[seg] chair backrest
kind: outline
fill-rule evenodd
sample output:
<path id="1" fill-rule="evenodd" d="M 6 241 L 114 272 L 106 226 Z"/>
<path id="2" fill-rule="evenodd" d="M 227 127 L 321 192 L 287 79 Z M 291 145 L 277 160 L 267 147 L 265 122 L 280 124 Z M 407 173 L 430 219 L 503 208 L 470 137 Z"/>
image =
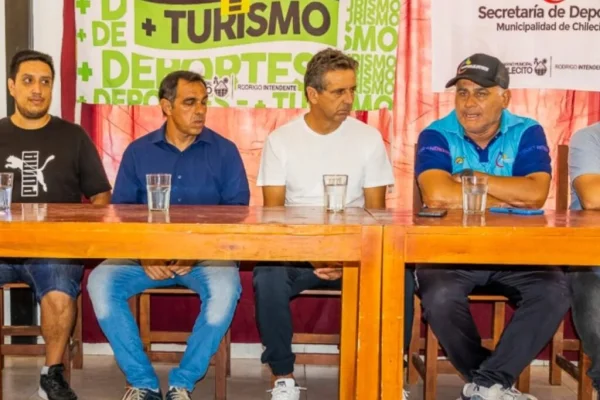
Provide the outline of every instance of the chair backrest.
<path id="1" fill-rule="evenodd" d="M 566 211 L 569 207 L 569 199 L 570 185 L 569 180 L 568 159 L 569 149 L 568 145 L 558 145 L 557 162 L 557 174 L 555 207 L 557 211 Z"/>
<path id="2" fill-rule="evenodd" d="M 417 177 L 414 172 L 414 166 L 416 165 L 417 155 L 417 147 L 415 144 L 414 148 L 413 169 L 413 195 L 412 208 L 414 213 L 421 209 L 423 205 L 422 200 L 420 189 L 418 185 Z"/>

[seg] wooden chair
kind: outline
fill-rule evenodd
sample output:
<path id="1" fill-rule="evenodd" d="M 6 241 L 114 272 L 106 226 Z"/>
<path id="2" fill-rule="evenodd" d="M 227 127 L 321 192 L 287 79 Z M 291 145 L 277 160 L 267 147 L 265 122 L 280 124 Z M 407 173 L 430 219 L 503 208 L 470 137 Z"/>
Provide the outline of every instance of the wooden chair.
<path id="1" fill-rule="evenodd" d="M 150 360 L 154 362 L 180 363 L 183 353 L 176 351 L 156 351 L 151 348 L 153 343 L 186 343 L 191 332 L 153 331 L 151 328 L 151 319 L 150 300 L 152 295 L 158 294 L 163 295 L 198 295 L 193 291 L 187 288 L 175 287 L 163 288 L 149 289 L 138 295 L 139 299 L 131 298 L 129 302 L 133 315 L 139 319 L 140 336 L 146 352 Z M 215 400 L 225 400 L 227 389 L 227 378 L 230 374 L 230 355 L 231 339 L 229 329 L 222 340 L 216 353 L 211 360 L 210 365 L 215 367 Z"/>
<path id="2" fill-rule="evenodd" d="M 4 337 L 41 336 L 41 327 L 37 325 L 27 326 L 4 326 L 4 290 L 9 289 L 29 289 L 28 284 L 18 283 L 11 283 L 0 286 L 0 390 L 0 400 L 2 400 L 2 371 L 4 367 L 4 356 L 45 356 L 46 348 L 44 344 L 4 344 Z M 63 361 L 65 368 L 64 376 L 67 381 L 70 381 L 71 368 L 81 369 L 83 364 L 82 320 L 82 297 L 80 294 L 77 299 L 77 310 L 76 323 L 71 336 L 71 340 L 64 354 Z"/>
<path id="3" fill-rule="evenodd" d="M 549 381 L 551 385 L 561 385 L 562 381 L 562 369 L 578 381 L 578 400 L 591 400 L 594 392 L 592 381 L 587 375 L 587 371 L 590 366 L 590 359 L 582 350 L 580 341 L 577 339 L 564 339 L 564 320 L 559 327 L 551 342 L 550 355 L 550 364 Z M 564 211 L 568 210 L 569 204 L 569 195 L 570 187 L 568 169 L 568 157 L 569 149 L 567 145 L 558 145 L 557 168 L 556 205 L 556 211 Z M 565 358 L 563 354 L 564 351 L 579 351 L 579 364 L 576 365 Z"/>
<path id="4" fill-rule="evenodd" d="M 412 330 L 412 337 L 409 349 L 407 379 L 409 384 L 416 384 L 419 376 L 423 379 L 423 400 L 435 400 L 437 388 L 437 374 L 442 373 L 458 373 L 448 360 L 438 361 L 438 356 L 440 348 L 438 340 L 429 325 L 425 321 L 426 329 L 426 339 L 420 339 L 422 317 L 420 300 L 415 293 L 414 316 Z M 481 295 L 470 295 L 469 302 L 482 302 L 493 303 L 494 311 L 492 330 L 492 338 L 482 340 L 482 345 L 493 350 L 500 339 L 505 326 L 505 310 L 508 299 L 503 296 Z M 517 387 L 523 392 L 529 392 L 531 368 L 527 367 L 519 377 Z M 413 180 L 413 211 L 416 212 L 423 206 L 420 190 L 418 186 L 417 176 Z M 425 354 L 424 360 L 420 357 L 423 350 Z M 416 147 L 414 155 L 416 162 L 417 154 Z"/>
<path id="5" fill-rule="evenodd" d="M 426 323 L 426 339 L 420 339 L 421 329 L 421 303 L 419 298 L 415 295 L 415 311 L 412 329 L 412 339 L 410 345 L 408 361 L 408 384 L 416 384 L 419 375 L 423 381 L 423 400 L 436 400 L 437 384 L 437 374 L 458 373 L 448 360 L 437 360 L 440 348 L 438 340 L 429 324 Z M 491 350 L 495 348 L 501 337 L 505 323 L 505 312 L 508 299 L 502 296 L 482 295 L 472 295 L 468 297 L 471 302 L 480 302 L 493 303 L 494 314 L 492 325 L 492 338 L 482 340 L 482 345 Z M 518 378 L 517 387 L 524 392 L 528 392 L 530 383 L 530 367 L 527 367 Z M 421 353 L 424 349 L 425 355 L 424 359 L 421 358 Z"/>

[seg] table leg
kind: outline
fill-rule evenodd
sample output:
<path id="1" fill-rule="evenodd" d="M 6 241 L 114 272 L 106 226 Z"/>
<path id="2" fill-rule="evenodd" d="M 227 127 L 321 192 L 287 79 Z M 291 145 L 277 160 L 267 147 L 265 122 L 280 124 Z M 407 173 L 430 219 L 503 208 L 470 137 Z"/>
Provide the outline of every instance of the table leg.
<path id="1" fill-rule="evenodd" d="M 339 400 L 350 400 L 354 398 L 355 390 L 356 358 L 357 330 L 358 301 L 359 281 L 359 263 L 344 263 L 344 268 L 342 282 L 342 302 L 341 309 L 342 313 L 341 322 L 340 347 L 340 363 L 339 396 Z"/>
<path id="2" fill-rule="evenodd" d="M 405 267 L 404 258 L 404 232 L 402 228 L 389 226 L 384 227 L 383 252 L 382 293 L 382 303 L 381 368 L 381 400 L 400 399 L 403 388 L 404 374 L 403 356 L 404 306 Z"/>
<path id="3" fill-rule="evenodd" d="M 379 226 L 364 226 L 362 232 L 361 260 L 359 286 L 358 323 L 356 393 L 355 399 L 364 400 L 373 400 L 379 398 L 380 370 L 381 295 L 382 254 L 383 240 L 383 228 Z"/>

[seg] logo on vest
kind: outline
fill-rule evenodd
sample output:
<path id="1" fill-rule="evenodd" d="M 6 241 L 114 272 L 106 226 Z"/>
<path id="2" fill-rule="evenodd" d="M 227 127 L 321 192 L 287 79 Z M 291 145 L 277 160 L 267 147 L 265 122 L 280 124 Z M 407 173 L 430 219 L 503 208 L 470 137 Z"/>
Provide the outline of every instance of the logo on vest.
<path id="1" fill-rule="evenodd" d="M 502 152 L 500 152 L 496 158 L 495 165 L 499 168 L 504 168 L 505 164 L 514 161 L 507 157 L 507 155 Z"/>
<path id="2" fill-rule="evenodd" d="M 464 157 L 456 157 L 455 162 L 456 164 L 460 165 L 464 163 Z"/>

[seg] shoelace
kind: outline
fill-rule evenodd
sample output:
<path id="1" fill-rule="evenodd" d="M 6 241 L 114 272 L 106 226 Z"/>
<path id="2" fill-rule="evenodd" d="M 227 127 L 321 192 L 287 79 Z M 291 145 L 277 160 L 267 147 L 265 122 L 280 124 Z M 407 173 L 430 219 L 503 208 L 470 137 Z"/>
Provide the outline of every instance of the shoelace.
<path id="1" fill-rule="evenodd" d="M 170 393 L 170 399 L 173 400 L 191 400 L 191 399 L 186 389 L 180 388 L 174 388 Z"/>
<path id="2" fill-rule="evenodd" d="M 289 400 L 289 396 L 297 394 L 302 390 L 306 390 L 306 388 L 296 386 L 294 387 L 289 387 L 279 386 L 274 388 L 267 391 L 272 394 L 272 400 Z"/>
<path id="3" fill-rule="evenodd" d="M 143 400 L 143 397 L 146 395 L 147 391 L 142 389 L 134 388 L 128 388 L 122 400 Z"/>

